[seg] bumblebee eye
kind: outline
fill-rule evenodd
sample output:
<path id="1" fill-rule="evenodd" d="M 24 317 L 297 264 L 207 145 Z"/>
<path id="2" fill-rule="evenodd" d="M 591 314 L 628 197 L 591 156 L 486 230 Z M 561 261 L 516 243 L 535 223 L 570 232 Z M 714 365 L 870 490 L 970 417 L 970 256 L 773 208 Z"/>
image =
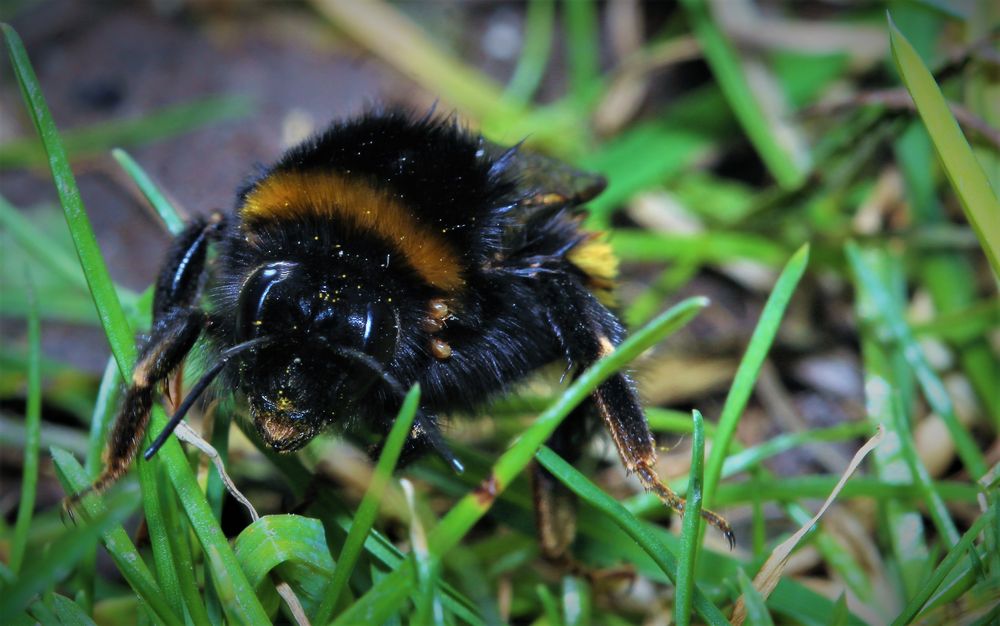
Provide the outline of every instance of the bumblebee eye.
<path id="1" fill-rule="evenodd" d="M 244 341 L 280 331 L 292 329 L 308 318 L 310 303 L 301 298 L 303 271 L 298 263 L 281 261 L 264 264 L 255 269 L 244 283 L 239 296 L 237 316 L 237 340 Z"/>
<path id="2" fill-rule="evenodd" d="M 363 351 L 383 364 L 388 364 L 395 352 L 399 334 L 399 320 L 396 310 L 388 305 L 381 302 L 368 302 L 365 313 L 362 339 Z"/>

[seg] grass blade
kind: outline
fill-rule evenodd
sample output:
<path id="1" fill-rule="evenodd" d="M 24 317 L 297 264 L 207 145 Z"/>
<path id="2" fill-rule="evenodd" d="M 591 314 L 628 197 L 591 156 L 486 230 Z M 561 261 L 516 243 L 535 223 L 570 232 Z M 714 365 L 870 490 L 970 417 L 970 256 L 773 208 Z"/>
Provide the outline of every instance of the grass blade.
<path id="1" fill-rule="evenodd" d="M 996 276 L 1000 277 L 1000 203 L 983 170 L 951 112 L 940 89 L 915 50 L 889 17 L 890 42 L 893 56 L 901 77 L 915 104 L 918 112 L 927 129 L 946 174 L 972 227 L 976 233 Z"/>
<path id="2" fill-rule="evenodd" d="M 161 589 L 123 527 L 119 525 L 107 528 L 102 534 L 104 545 L 122 575 L 136 593 L 149 607 L 162 622 L 171 625 L 184 624 L 168 604 Z M 58 477 L 66 493 L 76 493 L 86 488 L 92 482 L 90 477 L 71 454 L 63 450 L 53 448 L 51 454 Z M 106 510 L 102 498 L 95 493 L 84 498 L 82 504 L 88 515 L 88 519 L 101 515 Z"/>
<path id="3" fill-rule="evenodd" d="M 419 386 L 414 386 L 408 393 L 387 438 L 373 475 L 372 481 L 363 498 L 354 517 L 350 530 L 339 555 L 333 577 L 314 618 L 315 623 L 327 623 L 345 588 L 378 512 L 378 507 L 412 426 L 419 405 L 420 391 Z"/>
<path id="4" fill-rule="evenodd" d="M 954 567 L 966 556 L 966 552 L 973 548 L 973 542 L 994 520 L 996 508 L 991 508 L 978 518 L 955 545 L 950 550 L 934 571 L 930 578 L 904 608 L 893 622 L 893 626 L 899 626 L 912 623 L 919 613 L 922 607 L 942 583 Z"/>
<path id="5" fill-rule="evenodd" d="M 185 221 L 140 165 L 123 149 L 116 148 L 111 151 L 112 156 L 137 185 L 140 191 L 157 213 L 171 234 L 177 235 L 185 228 Z"/>
<path id="6" fill-rule="evenodd" d="M 36 296 L 28 277 L 28 297 L 31 304 L 27 333 L 28 338 L 27 399 L 25 414 L 25 430 L 26 436 L 22 469 L 22 486 L 8 562 L 9 569 L 16 575 L 20 570 L 26 547 L 36 500 L 38 481 L 42 394 L 41 387 L 40 355 L 41 351 L 40 326 Z"/>
<path id="7" fill-rule="evenodd" d="M 614 499 L 607 495 L 582 474 L 547 447 L 543 447 L 536 455 L 537 460 L 579 496 L 597 508 L 609 517 L 639 545 L 657 564 L 667 576 L 670 581 L 675 583 L 679 580 L 677 562 L 671 550 L 654 535 L 647 530 L 643 524 Z M 707 622 L 715 624 L 723 624 L 727 623 L 721 612 L 705 596 L 691 580 L 692 590 L 690 594 L 690 605 Z"/>
<path id="8" fill-rule="evenodd" d="M 48 156 L 48 162 L 85 277 L 103 326 L 127 329 L 128 323 L 119 303 L 117 293 L 109 275 L 84 208 L 66 153 L 26 52 L 18 35 L 9 25 L 3 23 L 0 27 L 25 103 Z M 108 339 L 121 371 L 128 372 L 137 352 L 131 334 L 108 334 Z"/>
<path id="9" fill-rule="evenodd" d="M 774 177 L 783 188 L 789 189 L 797 187 L 804 179 L 804 169 L 791 155 L 788 148 L 780 143 L 760 103 L 757 99 L 744 72 L 739 55 L 713 18 L 705 0 L 683 0 L 681 4 L 685 7 L 691 27 L 700 43 L 706 59 L 734 113 L 752 143 Z"/>
<path id="10" fill-rule="evenodd" d="M 876 305 L 874 313 L 883 324 L 894 341 L 898 342 L 903 356 L 915 375 L 929 405 L 944 421 L 954 441 L 959 456 L 970 473 L 977 479 L 986 473 L 987 467 L 984 457 L 970 434 L 959 421 L 949 394 L 939 376 L 934 372 L 901 313 L 888 296 L 884 285 L 862 254 L 860 249 L 854 242 L 848 242 L 845 246 L 846 255 L 855 276 L 859 291 L 863 289 Z"/>
<path id="11" fill-rule="evenodd" d="M 251 107 L 248 100 L 239 96 L 210 97 L 165 108 L 138 119 L 114 120 L 68 131 L 60 136 L 69 158 L 74 159 L 102 155 L 115 146 L 147 143 L 174 136 L 214 122 L 240 117 L 248 113 Z M 0 169 L 44 165 L 46 161 L 46 152 L 30 139 L 12 141 L 0 147 Z"/>
<path id="12" fill-rule="evenodd" d="M 526 8 L 524 42 L 516 68 L 504 91 L 504 98 L 514 103 L 525 104 L 531 101 L 544 75 L 551 52 L 555 12 L 555 0 L 531 0 Z"/>
<path id="13" fill-rule="evenodd" d="M 808 264 L 809 258 L 809 245 L 805 244 L 793 255 L 781 273 L 766 303 L 738 369 L 724 405 L 705 471 L 703 500 L 706 507 L 712 507 L 714 493 L 721 476 L 727 453 L 737 425 L 752 391 L 757 377 L 778 330 L 788 304 Z"/>
<path id="14" fill-rule="evenodd" d="M 65 280 L 69 284 L 83 291 L 87 291 L 87 285 L 78 263 L 69 255 L 64 253 L 63 247 L 55 243 L 41 230 L 20 214 L 16 208 L 4 199 L 0 197 L 0 226 L 6 229 L 20 246 L 55 274 Z"/>
<path id="15" fill-rule="evenodd" d="M 26 103 L 46 150 L 64 211 L 89 288 L 114 356 L 122 373 L 132 372 L 136 357 L 136 350 L 132 334 L 97 244 L 57 131 L 20 38 L 8 24 L 2 24 L 1 29 Z M 177 440 L 170 439 L 151 463 L 139 462 L 138 467 L 150 531 L 159 530 L 160 515 L 156 514 L 159 504 L 153 465 L 160 462 L 166 465 L 178 496 L 201 543 L 208 561 L 219 578 L 213 578 L 221 595 L 233 599 L 228 605 L 233 620 L 255 623 L 263 622 L 266 617 L 198 485 Z M 157 432 L 166 424 L 161 409 L 153 410 L 148 432 Z M 175 566 L 171 560 L 156 564 L 162 573 Z M 160 557 L 165 559 L 167 554 L 165 549 Z"/>
<path id="16" fill-rule="evenodd" d="M 73 528 L 62 535 L 51 544 L 44 556 L 32 559 L 12 584 L 5 586 L 0 594 L 0 615 L 7 616 L 12 615 L 25 609 L 33 596 L 55 585 L 73 571 L 76 564 L 96 543 L 105 532 L 124 521 L 136 506 L 136 500 L 133 494 L 121 494 L 108 502 L 108 507 L 84 525 Z"/>
<path id="17" fill-rule="evenodd" d="M 692 442 L 692 461 L 681 535 L 681 547 L 675 594 L 675 622 L 680 626 L 687 626 L 691 620 L 692 593 L 695 579 L 695 570 L 700 544 L 700 535 L 702 500 L 702 487 L 704 456 L 704 436 L 703 419 L 700 411 L 692 410 L 693 433 Z"/>

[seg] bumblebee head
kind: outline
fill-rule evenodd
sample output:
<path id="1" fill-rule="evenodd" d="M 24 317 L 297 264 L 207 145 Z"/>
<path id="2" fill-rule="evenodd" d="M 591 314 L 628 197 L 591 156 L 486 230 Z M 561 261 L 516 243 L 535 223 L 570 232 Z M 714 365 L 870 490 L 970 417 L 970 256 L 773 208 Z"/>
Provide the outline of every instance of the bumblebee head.
<path id="1" fill-rule="evenodd" d="M 373 390 L 395 355 L 400 333 L 399 312 L 379 286 L 341 277 L 311 275 L 303 265 L 288 261 L 277 261 L 260 265 L 247 278 L 240 291 L 236 325 L 237 341 L 243 342 L 266 336 L 271 338 L 265 346 L 245 353 L 240 368 L 240 386 L 248 399 L 251 415 L 260 435 L 269 446 L 279 451 L 291 451 L 301 448 L 327 425 L 346 419 L 353 414 L 355 405 Z"/>

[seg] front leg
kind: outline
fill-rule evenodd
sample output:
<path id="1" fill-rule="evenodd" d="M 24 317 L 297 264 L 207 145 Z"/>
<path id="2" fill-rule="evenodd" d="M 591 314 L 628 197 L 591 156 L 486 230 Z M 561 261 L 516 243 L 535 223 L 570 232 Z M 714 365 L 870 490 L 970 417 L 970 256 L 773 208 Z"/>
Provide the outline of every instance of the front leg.
<path id="1" fill-rule="evenodd" d="M 113 427 L 105 454 L 105 466 L 102 473 L 92 486 L 93 490 L 100 491 L 117 481 L 128 469 L 146 432 L 157 384 L 163 381 L 182 364 L 205 324 L 205 313 L 192 308 L 174 310 L 166 314 L 155 326 L 149 341 L 141 353 L 117 418 Z"/>
<path id="2" fill-rule="evenodd" d="M 146 431 L 157 386 L 179 368 L 206 324 L 206 316 L 195 305 L 205 267 L 208 244 L 218 236 L 223 226 L 222 216 L 216 215 L 210 218 L 197 218 L 175 239 L 157 279 L 153 302 L 153 323 L 150 336 L 140 353 L 106 448 L 104 469 L 90 489 L 99 491 L 111 485 L 125 473 L 133 460 Z M 71 505 L 79 500 L 82 493 L 69 500 Z"/>

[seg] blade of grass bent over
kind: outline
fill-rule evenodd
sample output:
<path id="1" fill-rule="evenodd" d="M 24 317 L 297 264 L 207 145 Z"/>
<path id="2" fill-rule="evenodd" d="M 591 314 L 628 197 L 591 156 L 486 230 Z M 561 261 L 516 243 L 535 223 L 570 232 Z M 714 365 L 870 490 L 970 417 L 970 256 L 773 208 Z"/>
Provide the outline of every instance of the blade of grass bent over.
<path id="1" fill-rule="evenodd" d="M 753 580 L 753 585 L 765 600 L 769 597 L 776 587 L 791 554 L 806 534 L 811 531 L 841 491 L 848 480 L 871 450 L 875 448 L 883 439 L 885 432 L 884 428 L 880 427 L 878 433 L 868 440 L 854 456 L 835 486 L 815 516 L 795 533 L 775 548 Z M 741 597 L 737 602 L 733 615 L 733 623 L 739 626 L 747 616 L 747 609 L 744 601 Z"/>
<path id="2" fill-rule="evenodd" d="M 84 208 L 56 128 L 20 38 L 8 24 L 0 25 L 24 99 L 45 147 L 64 211 L 89 288 L 114 356 L 123 375 L 132 371 L 137 356 L 132 334 L 105 265 Z M 225 581 L 214 580 L 221 595 L 228 598 L 227 610 L 234 620 L 261 624 L 267 617 L 240 568 L 230 547 L 200 489 L 178 443 L 172 439 L 161 450 L 155 462 L 165 463 L 181 502 L 204 549 L 206 557 L 211 566 Z M 156 482 L 150 465 L 139 462 L 139 472 L 151 534 L 158 530 L 160 519 L 147 513 L 157 510 Z M 156 432 L 166 424 L 161 410 L 154 410 L 150 423 L 150 432 Z M 154 541 L 162 545 L 165 541 L 154 536 Z"/>
<path id="3" fill-rule="evenodd" d="M 428 539 L 430 553 L 439 558 L 457 544 L 481 517 L 485 515 L 496 499 L 531 461 L 535 453 L 551 435 L 565 416 L 604 380 L 650 346 L 685 324 L 701 309 L 707 305 L 706 298 L 689 298 L 665 312 L 625 341 L 615 351 L 586 370 L 566 391 L 560 398 L 537 418 L 498 460 L 489 476 L 478 488 L 458 502 L 431 532 Z M 336 620 L 336 624 L 380 623 L 397 610 L 405 598 L 407 588 L 404 582 L 412 577 L 413 559 L 408 557 L 401 566 L 375 585 Z"/>
<path id="4" fill-rule="evenodd" d="M 333 577 L 313 620 L 318 624 L 326 624 L 344 591 L 377 514 L 379 504 L 393 472 L 404 444 L 409 434 L 419 406 L 420 388 L 416 384 L 407 394 L 388 436 L 378 461 L 370 484 L 354 516 L 350 530 L 337 559 Z"/>
<path id="5" fill-rule="evenodd" d="M 27 543 L 37 492 L 41 419 L 40 324 L 36 297 L 28 276 L 28 295 L 31 306 L 31 313 L 28 319 L 28 351 L 27 400 L 25 412 L 25 427 L 26 437 L 22 467 L 22 487 L 8 561 L 8 566 L 15 575 L 19 572 Z"/>
<path id="6" fill-rule="evenodd" d="M 976 233 L 996 276 L 1000 278 L 1000 203 L 985 174 L 952 114 L 938 86 L 915 50 L 889 17 L 890 42 L 893 56 L 903 81 L 929 133 L 942 165 L 968 219 Z"/>
<path id="7" fill-rule="evenodd" d="M 793 255 L 781 273 L 766 303 L 738 369 L 724 405 L 705 471 L 703 501 L 706 508 L 711 508 L 716 487 L 721 477 L 724 462 L 738 423 L 752 391 L 757 377 L 776 335 L 785 311 L 809 261 L 809 245 L 805 244 Z"/>
<path id="8" fill-rule="evenodd" d="M 704 463 L 704 438 L 703 419 L 700 411 L 692 410 L 693 433 L 692 442 L 692 461 L 689 473 L 689 481 L 681 533 L 681 547 L 675 593 L 675 622 L 680 626 L 687 626 L 691 621 L 692 592 L 701 535 L 699 529 L 701 525 L 703 467 Z"/>

